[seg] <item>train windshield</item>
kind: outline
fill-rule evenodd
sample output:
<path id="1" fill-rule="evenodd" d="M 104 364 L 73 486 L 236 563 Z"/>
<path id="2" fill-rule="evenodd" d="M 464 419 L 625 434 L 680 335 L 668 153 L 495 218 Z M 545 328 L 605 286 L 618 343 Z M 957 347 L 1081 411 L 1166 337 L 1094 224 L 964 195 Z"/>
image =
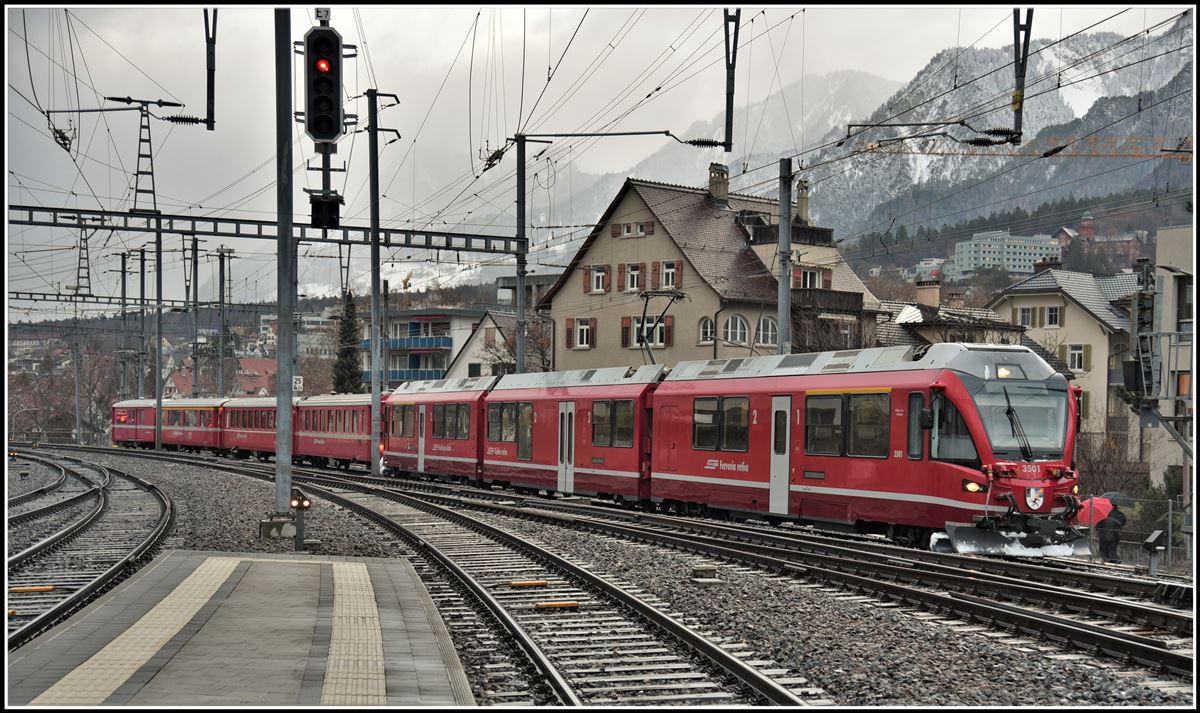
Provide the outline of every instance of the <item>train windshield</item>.
<path id="1" fill-rule="evenodd" d="M 960 374 L 978 409 L 994 454 L 998 456 L 1025 457 L 1031 454 L 1034 459 L 1060 458 L 1064 451 L 1068 411 L 1068 390 L 1065 378 L 1057 373 L 1043 381 L 1012 378 L 981 379 L 967 374 Z"/>

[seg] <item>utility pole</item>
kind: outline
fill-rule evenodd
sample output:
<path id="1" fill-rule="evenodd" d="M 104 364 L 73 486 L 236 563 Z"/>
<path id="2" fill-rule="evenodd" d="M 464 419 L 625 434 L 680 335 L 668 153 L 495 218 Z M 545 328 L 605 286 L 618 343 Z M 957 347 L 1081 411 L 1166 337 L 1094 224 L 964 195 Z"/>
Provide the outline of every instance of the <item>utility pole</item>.
<path id="1" fill-rule="evenodd" d="M 779 163 L 779 207 L 778 252 L 779 271 L 777 316 L 778 324 L 779 353 L 785 355 L 791 353 L 791 266 L 790 262 L 791 252 L 791 200 L 793 175 L 790 158 L 780 158 Z"/>
<path id="2" fill-rule="evenodd" d="M 192 238 L 192 295 L 193 337 L 191 349 L 192 363 L 192 373 L 191 377 L 192 387 L 191 393 L 193 398 L 198 397 L 198 374 L 199 370 L 198 337 L 198 320 L 199 310 L 198 287 L 198 237 L 193 233 Z"/>
<path id="3" fill-rule="evenodd" d="M 226 395 L 224 370 L 225 364 L 225 331 L 226 327 L 225 316 L 225 265 L 226 255 L 232 253 L 233 249 L 227 249 L 223 245 L 217 250 L 219 266 L 218 300 L 219 304 L 218 363 L 217 371 L 218 397 L 222 398 Z"/>
<path id="4" fill-rule="evenodd" d="M 73 348 L 74 380 L 75 419 L 76 445 L 83 445 L 81 414 L 80 389 L 80 355 L 78 325 L 78 320 L 76 320 L 75 325 L 76 332 L 73 338 Z"/>
<path id="5" fill-rule="evenodd" d="M 383 390 L 387 390 L 389 386 L 387 374 L 388 367 L 387 363 L 390 350 L 388 339 L 390 338 L 389 325 L 389 281 L 383 279 L 382 284 L 382 308 L 381 329 L 382 333 L 381 337 L 384 347 L 381 348 L 383 352 L 380 365 L 381 379 Z"/>
<path id="6" fill-rule="evenodd" d="M 371 272 L 371 453 L 371 471 L 374 476 L 380 476 L 380 461 L 379 457 L 381 414 L 380 369 L 381 356 L 380 337 L 380 319 L 379 228 L 380 224 L 378 158 L 378 98 L 376 88 L 366 89 L 369 111 L 370 200 L 370 221 L 371 243 L 370 250 Z"/>
<path id="7" fill-rule="evenodd" d="M 525 279 L 526 273 L 526 212 L 526 139 L 525 135 L 518 133 L 516 137 L 518 170 L 517 177 L 517 198 L 516 235 L 519 246 L 516 255 L 516 336 L 515 373 L 521 374 L 526 372 L 525 352 L 526 348 Z"/>
<path id="8" fill-rule="evenodd" d="M 290 41 L 291 22 L 289 9 L 275 9 L 275 62 L 276 108 L 278 248 L 277 268 L 278 314 L 279 339 L 277 349 L 276 497 L 275 509 L 276 515 L 287 515 L 290 511 L 292 443 L 292 389 L 294 338 L 296 243 L 293 237 L 292 154 L 291 54 Z"/>
<path id="9" fill-rule="evenodd" d="M 145 375 L 145 358 L 147 342 L 146 327 L 146 305 L 145 284 L 146 268 L 144 247 L 138 250 L 140 258 L 140 290 L 139 294 L 140 314 L 140 341 L 137 356 L 138 378 L 138 399 L 145 399 L 144 387 Z"/>
<path id="10" fill-rule="evenodd" d="M 161 217 L 155 216 L 156 284 L 156 320 L 154 360 L 155 368 L 154 378 L 155 386 L 155 450 L 161 449 L 162 409 L 162 295 L 163 286 L 162 282 L 163 274 Z"/>
<path id="11" fill-rule="evenodd" d="M 127 365 L 127 326 L 126 297 L 127 289 L 126 285 L 128 252 L 120 252 L 121 268 L 121 334 L 119 354 L 120 376 L 120 383 L 119 392 L 122 399 L 128 398 Z"/>

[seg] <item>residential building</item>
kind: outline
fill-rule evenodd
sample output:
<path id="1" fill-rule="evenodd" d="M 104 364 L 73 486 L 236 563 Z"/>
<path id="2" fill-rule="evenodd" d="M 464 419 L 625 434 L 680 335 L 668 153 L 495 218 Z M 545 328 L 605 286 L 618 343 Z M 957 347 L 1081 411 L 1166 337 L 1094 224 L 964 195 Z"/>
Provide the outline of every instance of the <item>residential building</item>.
<path id="1" fill-rule="evenodd" d="M 527 274 L 525 278 L 526 304 L 527 310 L 531 311 L 560 278 L 562 273 L 548 273 L 544 274 Z M 496 279 L 497 295 L 497 303 L 501 305 L 507 305 L 514 311 L 516 306 L 515 298 L 516 276 L 501 276 Z"/>
<path id="2" fill-rule="evenodd" d="M 973 278 L 979 268 L 1003 268 L 1011 275 L 1033 275 L 1035 263 L 1047 257 L 1057 259 L 1061 257 L 1060 245 L 1057 239 L 1049 235 L 1019 236 L 1010 234 L 1008 229 L 976 233 L 968 240 L 956 243 L 952 279 L 961 280 Z"/>
<path id="3" fill-rule="evenodd" d="M 1161 377 L 1155 393 L 1159 398 L 1158 411 L 1186 439 L 1194 438 L 1192 371 L 1194 318 L 1193 285 L 1194 225 L 1159 228 L 1156 240 L 1154 330 L 1160 335 L 1155 339 L 1154 352 L 1158 366 L 1156 370 Z M 1154 429 L 1151 468 L 1153 473 L 1174 465 L 1185 465 L 1180 448 L 1161 426 Z"/>
<path id="4" fill-rule="evenodd" d="M 515 349 L 516 315 L 511 312 L 489 311 L 484 316 L 447 368 L 443 378 L 454 379 L 515 373 Z M 553 371 L 553 323 L 547 318 L 537 315 L 530 309 L 527 313 L 526 344 L 526 372 Z"/>
<path id="5" fill-rule="evenodd" d="M 295 320 L 296 332 L 296 348 L 298 356 L 314 356 L 331 359 L 336 357 L 336 340 L 338 321 L 322 313 L 298 313 Z M 270 351 L 274 351 L 278 330 L 277 315 L 260 315 L 260 336 L 264 343 L 270 345 Z"/>
<path id="6" fill-rule="evenodd" d="M 553 321 L 556 370 L 570 370 L 617 366 L 639 366 L 650 361 L 671 365 L 686 360 L 740 357 L 778 353 L 777 290 L 778 262 L 775 258 L 779 215 L 777 200 L 729 193 L 727 168 L 719 163 L 710 165 L 708 190 L 627 178 L 560 278 L 538 305 Z M 878 304 L 832 246 L 832 231 L 808 224 L 807 197 L 802 189 L 792 226 L 793 259 L 790 279 L 793 290 L 793 335 L 796 340 L 856 348 L 874 342 L 874 312 L 865 312 Z"/>
<path id="7" fill-rule="evenodd" d="M 1083 433 L 1102 433 L 1113 438 L 1118 448 L 1150 474 L 1152 442 L 1121 395 L 1124 384 L 1122 363 L 1130 357 L 1129 297 L 1137 291 L 1137 276 L 1131 273 L 1103 276 L 1067 271 L 1050 266 L 1000 292 L 987 306 L 1013 323 L 1025 327 L 1027 336 L 1058 356 L 1076 376 L 1076 385 L 1082 387 Z M 1161 468 L 1151 475 L 1161 478 Z"/>
<path id="8" fill-rule="evenodd" d="M 452 358 L 461 349 L 485 314 L 484 310 L 433 307 L 425 309 L 391 310 L 385 326 L 388 336 L 385 347 L 381 352 L 384 370 L 383 385 L 384 390 L 395 388 L 405 381 L 442 379 Z M 363 369 L 362 377 L 365 384 L 370 382 L 371 345 L 370 340 L 370 322 L 367 318 L 363 323 L 362 359 Z"/>

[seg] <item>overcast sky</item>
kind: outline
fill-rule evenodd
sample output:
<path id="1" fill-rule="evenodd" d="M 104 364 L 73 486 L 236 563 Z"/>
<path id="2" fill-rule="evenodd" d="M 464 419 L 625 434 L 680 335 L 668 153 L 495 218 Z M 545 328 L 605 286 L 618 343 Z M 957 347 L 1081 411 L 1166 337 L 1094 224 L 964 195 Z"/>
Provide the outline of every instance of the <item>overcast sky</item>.
<path id="1" fill-rule="evenodd" d="M 346 65 L 347 112 L 366 116 L 366 101 L 358 97 L 369 85 L 399 96 L 400 104 L 383 111 L 380 122 L 403 136 L 381 152 L 382 219 L 400 228 L 433 214 L 459 221 L 457 230 L 475 230 L 468 213 L 487 206 L 511 212 L 510 177 L 516 153 L 472 184 L 482 167 L 481 154 L 497 148 L 522 125 L 527 132 L 685 130 L 695 121 L 712 119 L 724 112 L 725 80 L 721 7 L 361 7 L 332 7 L 332 24 L 360 54 Z M 39 110 L 115 107 L 102 96 L 181 101 L 187 109 L 154 112 L 205 115 L 205 50 L 202 8 L 75 8 L 7 7 L 8 103 L 6 127 L 7 199 L 11 203 L 126 210 L 138 139 L 137 112 L 53 114 L 53 126 L 71 138 L 70 154 L 58 145 Z M 750 7 L 742 8 L 735 106 L 740 108 L 806 76 L 851 69 L 906 83 L 939 51 L 955 46 L 1002 47 L 1012 43 L 1012 6 L 966 7 Z M 159 206 L 166 213 L 272 218 L 275 208 L 273 11 L 269 8 L 221 8 L 217 24 L 216 131 L 152 121 Z M 68 231 L 16 227 L 8 231 L 8 290 L 53 291 L 75 282 L 75 240 Z M 1181 11 L 1182 7 L 1035 7 L 1033 37 L 1058 39 L 1120 13 L 1092 30 L 1132 35 Z M 353 135 L 340 140 L 336 165 L 349 160 L 350 174 L 335 174 L 334 186 L 346 196 L 343 218 L 364 225 L 368 219 L 366 138 Z M 568 156 L 578 170 L 593 173 L 622 172 L 661 147 L 662 138 L 608 138 L 589 150 Z M 146 243 L 143 235 L 98 235 L 91 244 L 93 293 L 118 295 L 117 252 Z M 234 271 L 238 281 L 260 280 L 259 299 L 274 296 L 274 247 L 264 241 L 231 241 L 241 258 Z M 296 214 L 307 222 L 308 206 L 301 188 L 319 186 L 319 176 L 301 169 L 313 146 L 296 126 Z M 304 258 L 301 265 L 302 292 L 336 284 L 336 260 Z M 168 297 L 182 297 L 180 255 L 167 254 Z M 311 6 L 292 9 L 292 40 L 299 40 L 314 22 Z M 9 320 L 46 315 L 21 303 L 9 305 Z M 205 261 L 201 283 L 210 282 L 216 267 Z M 329 249 L 302 248 L 302 254 L 330 253 Z M 481 186 L 496 189 L 477 200 Z M 179 249 L 178 235 L 166 247 Z"/>

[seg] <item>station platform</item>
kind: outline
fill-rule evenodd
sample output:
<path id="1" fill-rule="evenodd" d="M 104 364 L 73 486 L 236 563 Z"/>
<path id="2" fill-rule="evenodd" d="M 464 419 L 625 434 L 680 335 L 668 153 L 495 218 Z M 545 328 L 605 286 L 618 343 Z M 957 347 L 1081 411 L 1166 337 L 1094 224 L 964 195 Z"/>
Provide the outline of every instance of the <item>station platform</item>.
<path id="1" fill-rule="evenodd" d="M 475 704 L 468 681 L 440 615 L 412 566 L 404 559 L 336 557 L 302 554 L 255 554 L 169 550 L 58 627 L 10 653 L 8 665 L 8 705 L 61 706 L 233 706 L 240 705 L 365 706 L 458 706 Z"/>

